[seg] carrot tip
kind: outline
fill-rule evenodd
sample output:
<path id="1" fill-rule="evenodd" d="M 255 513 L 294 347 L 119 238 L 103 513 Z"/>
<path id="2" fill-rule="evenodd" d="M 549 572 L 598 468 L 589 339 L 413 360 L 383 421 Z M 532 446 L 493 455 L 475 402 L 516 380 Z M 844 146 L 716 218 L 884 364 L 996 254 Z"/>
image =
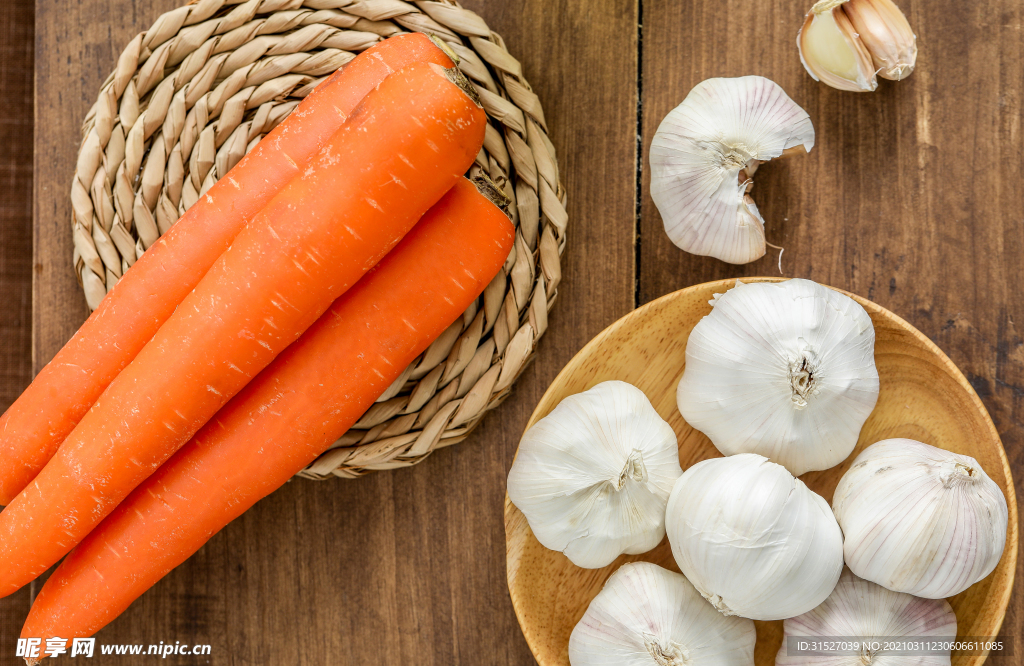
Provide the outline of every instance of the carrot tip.
<path id="1" fill-rule="evenodd" d="M 509 209 L 511 202 L 511 198 L 507 197 L 494 181 L 489 178 L 482 170 L 470 179 L 480 193 L 510 218 Z"/>
<path id="2" fill-rule="evenodd" d="M 452 83 L 462 90 L 478 107 L 483 108 L 482 100 L 476 87 L 457 67 L 447 68 L 441 66 L 430 62 L 430 66 L 441 73 Z"/>
<path id="3" fill-rule="evenodd" d="M 434 34 L 427 35 L 431 42 L 436 46 L 456 65 L 460 64 L 461 60 L 451 47 L 439 37 Z"/>

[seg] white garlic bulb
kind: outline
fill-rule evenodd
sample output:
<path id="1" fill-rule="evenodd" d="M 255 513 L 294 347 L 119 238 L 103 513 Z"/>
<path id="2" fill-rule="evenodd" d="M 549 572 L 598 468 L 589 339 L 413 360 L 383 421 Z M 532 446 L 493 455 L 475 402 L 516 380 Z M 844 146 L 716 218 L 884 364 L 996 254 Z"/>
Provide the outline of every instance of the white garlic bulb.
<path id="1" fill-rule="evenodd" d="M 679 411 L 689 424 L 706 434 L 723 454 L 757 453 L 785 466 L 795 475 L 831 468 L 847 458 L 855 447 L 863 425 L 877 402 L 879 382 L 874 360 L 874 330 L 868 313 L 851 298 L 808 280 L 796 279 L 775 283 L 738 284 L 715 299 L 713 311 L 696 325 L 687 340 L 685 371 L 676 391 Z"/>
<path id="2" fill-rule="evenodd" d="M 841 574 L 843 563 L 843 536 L 826 501 L 793 476 L 783 467 L 755 454 L 742 454 L 702 461 L 687 469 L 674 486 L 667 509 L 666 526 L 675 561 L 692 585 L 722 613 L 760 620 L 784 619 L 812 610 L 829 596 Z"/>
<path id="3" fill-rule="evenodd" d="M 908 439 L 889 439 L 871 445 L 860 454 L 838 484 L 833 499 L 833 511 L 845 535 L 845 561 L 855 574 L 889 589 L 931 599 L 951 597 L 989 575 L 1000 561 L 1007 536 L 1008 508 L 1003 492 L 974 459 Z"/>
<path id="4" fill-rule="evenodd" d="M 525 433 L 508 477 L 507 494 L 514 505 L 522 511 L 539 542 L 549 549 L 561 551 L 577 566 L 591 569 L 606 566 L 622 553 L 637 554 L 653 549 L 665 536 L 665 507 L 674 482 L 681 474 L 676 437 L 671 427 L 660 417 L 642 391 L 623 381 L 606 381 L 580 394 L 568 397 Z"/>
<path id="5" fill-rule="evenodd" d="M 654 136 L 650 150 L 651 195 L 662 217 L 666 232 L 675 245 L 694 254 L 711 256 L 732 264 L 745 264 L 765 255 L 764 221 L 748 192 L 752 183 L 751 177 L 760 163 L 778 157 L 789 149 L 800 148 L 809 152 L 814 144 L 814 130 L 808 114 L 790 98 L 780 86 L 764 77 L 746 76 L 738 78 L 715 78 L 706 80 L 694 87 L 682 103 L 665 117 Z"/>
<path id="6" fill-rule="evenodd" d="M 570 666 L 753 666 L 756 634 L 752 620 L 721 615 L 702 598 L 684 576 L 647 562 L 624 564 L 612 574 L 601 591 L 594 599 L 570 636 L 568 651 Z"/>
<path id="7" fill-rule="evenodd" d="M 953 639 L 957 634 L 957 619 L 951 607 L 944 599 L 924 599 L 903 593 L 891 591 L 856 576 L 849 569 L 845 569 L 836 588 L 825 602 L 805 614 L 785 620 L 783 643 L 776 657 L 776 666 L 950 666 L 950 651 L 943 654 L 895 654 L 884 649 L 884 643 L 898 644 L 898 639 Z M 836 641 L 837 637 L 868 640 L 849 641 L 861 644 L 859 654 L 851 654 L 852 650 L 837 650 L 835 654 L 788 654 L 789 638 L 805 637 Z M 875 641 L 879 638 L 889 638 L 889 641 Z"/>

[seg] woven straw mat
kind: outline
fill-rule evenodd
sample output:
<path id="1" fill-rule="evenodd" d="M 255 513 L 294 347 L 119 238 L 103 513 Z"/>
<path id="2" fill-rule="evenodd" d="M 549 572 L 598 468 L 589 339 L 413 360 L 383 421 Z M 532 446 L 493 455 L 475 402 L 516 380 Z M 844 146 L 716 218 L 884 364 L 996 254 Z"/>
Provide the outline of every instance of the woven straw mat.
<path id="1" fill-rule="evenodd" d="M 309 478 L 348 477 L 415 464 L 435 449 L 463 441 L 487 410 L 497 407 L 532 356 L 556 296 L 567 221 L 564 193 L 540 102 L 523 77 L 521 65 L 479 16 L 451 1 L 351 0 L 200 0 L 164 14 L 127 45 L 84 122 L 82 143 L 71 188 L 75 268 L 92 310 L 126 270 L 220 177 L 293 109 L 323 79 L 377 41 L 403 31 L 427 32 L 446 42 L 459 57 L 461 70 L 475 83 L 489 118 L 485 143 L 469 175 L 485 172 L 513 202 L 510 210 L 517 227 L 515 245 L 503 269 L 476 302 L 420 356 L 341 439 L 300 475 Z"/>

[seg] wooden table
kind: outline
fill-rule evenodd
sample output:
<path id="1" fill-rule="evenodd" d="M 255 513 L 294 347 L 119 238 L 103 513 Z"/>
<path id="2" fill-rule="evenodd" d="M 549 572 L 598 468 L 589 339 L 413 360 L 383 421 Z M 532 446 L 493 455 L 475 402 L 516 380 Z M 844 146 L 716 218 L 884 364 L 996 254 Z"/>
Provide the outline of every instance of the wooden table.
<path id="1" fill-rule="evenodd" d="M 783 247 L 782 272 L 856 291 L 903 316 L 939 344 L 963 370 L 992 413 L 1024 491 L 1024 335 L 1024 195 L 1022 191 L 1021 113 L 1024 93 L 1023 10 L 1016 0 L 901 0 L 921 43 L 920 67 L 909 80 L 863 95 L 837 92 L 812 81 L 800 66 L 794 39 L 810 0 L 465 0 L 506 40 L 544 104 L 569 198 L 570 226 L 561 293 L 536 361 L 520 379 L 511 398 L 465 444 L 439 452 L 418 467 L 349 481 L 293 481 L 223 531 L 100 634 L 101 642 L 209 642 L 213 664 L 532 664 L 505 589 L 502 507 L 505 477 L 523 426 L 549 381 L 588 339 L 634 307 L 680 287 L 718 278 L 778 274 L 776 252 L 743 268 L 685 254 L 669 243 L 648 192 L 647 147 L 661 119 L 700 80 L 713 76 L 764 75 L 780 83 L 811 115 L 818 135 L 813 153 L 760 169 L 753 194 L 766 220 L 768 240 Z M 124 43 L 180 0 L 36 0 L 34 367 L 42 367 L 79 325 L 87 312 L 72 270 L 68 193 L 81 120 Z M 27 610 L 34 588 L 0 601 L 0 664 L 13 663 L 14 634 Z M 1019 575 L 1003 633 L 1024 636 L 1024 575 Z M 166 663 L 198 664 L 191 656 Z"/>

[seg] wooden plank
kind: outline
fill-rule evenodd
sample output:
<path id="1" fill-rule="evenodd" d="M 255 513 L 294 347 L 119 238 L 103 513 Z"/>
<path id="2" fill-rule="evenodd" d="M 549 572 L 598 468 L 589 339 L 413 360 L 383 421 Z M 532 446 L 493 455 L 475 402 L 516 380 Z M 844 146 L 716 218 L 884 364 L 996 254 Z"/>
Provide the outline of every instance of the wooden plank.
<path id="1" fill-rule="evenodd" d="M 644 0 L 642 45 L 644 170 L 642 203 L 639 299 L 642 303 L 687 285 L 726 277 L 778 275 L 776 252 L 742 268 L 684 253 L 669 242 L 649 193 L 647 149 L 660 121 L 701 80 L 715 76 L 763 75 L 776 81 L 811 114 L 818 140 L 812 153 L 765 166 L 756 173 L 753 196 L 767 221 L 767 240 L 786 248 L 782 260 L 784 275 L 809 278 L 864 295 L 910 321 L 948 353 L 976 388 L 996 422 L 1016 476 L 1018 498 L 1024 495 L 1024 304 L 1021 294 L 1024 244 L 1021 127 L 1024 62 L 1020 33 L 1024 12 L 1013 0 L 982 0 L 970 3 L 900 0 L 920 40 L 919 68 L 903 83 L 882 82 L 874 94 L 840 93 L 810 79 L 800 64 L 794 40 L 810 1 L 768 0 L 764 2 Z M 1003 634 L 1024 636 L 1024 569 L 1019 566 L 1014 595 L 1003 626 Z"/>
<path id="2" fill-rule="evenodd" d="M 3 148 L 0 152 L 0 413 L 20 394 L 31 378 L 30 346 L 31 342 L 32 187 L 31 142 L 32 117 L 33 5 L 32 0 L 14 0 L 0 3 L 0 144 Z M 13 637 L 19 633 L 21 620 L 30 606 L 28 589 L 0 600 L 0 654 L 5 651 L 13 655 Z"/>
<path id="3" fill-rule="evenodd" d="M 502 507 L 506 474 L 521 431 L 547 384 L 577 349 L 633 306 L 633 241 L 636 96 L 636 2 L 632 0 L 573 0 L 556 4 L 535 0 L 465 2 L 504 37 L 543 103 L 569 199 L 570 233 L 559 297 L 537 357 L 504 405 L 487 419 L 468 443 L 437 453 L 416 468 L 372 475 L 355 481 L 293 481 L 231 525 L 97 636 L 104 643 L 208 642 L 212 647 L 211 663 L 530 664 L 530 653 L 519 631 L 505 587 Z M 36 225 L 35 356 L 37 368 L 54 354 L 85 317 L 84 302 L 71 268 L 68 190 L 79 138 L 78 126 L 124 43 L 179 0 L 81 0 L 73 4 L 37 1 Z M 14 640 L 4 631 L 0 664 L 10 663 L 6 646 Z M 195 664 L 195 659 L 183 657 L 167 663 Z M 4 626 L 18 624 L 7 613 Z"/>
<path id="4" fill-rule="evenodd" d="M 30 137 L 32 125 L 32 22 L 33 6 L 31 0 L 15 0 L 0 4 L 0 132 L 0 228 L 0 413 L 16 398 L 30 379 L 30 344 L 32 236 L 31 232 L 32 172 L 31 163 L 32 147 Z"/>

